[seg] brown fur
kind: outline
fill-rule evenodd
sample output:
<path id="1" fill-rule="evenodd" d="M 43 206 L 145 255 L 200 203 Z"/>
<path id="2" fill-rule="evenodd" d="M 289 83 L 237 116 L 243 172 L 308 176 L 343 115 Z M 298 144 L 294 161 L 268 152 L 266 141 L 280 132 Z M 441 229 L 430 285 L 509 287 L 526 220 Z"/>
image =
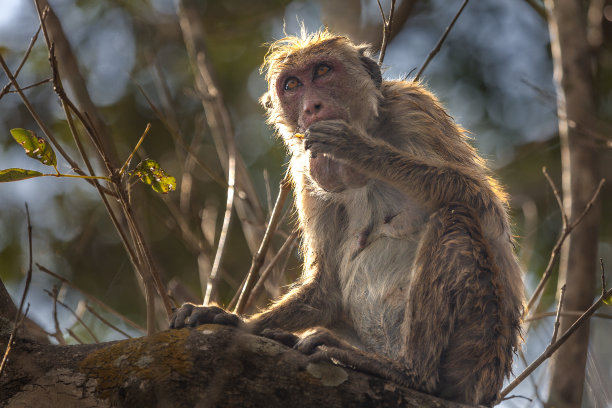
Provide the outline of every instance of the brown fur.
<path id="1" fill-rule="evenodd" d="M 510 373 L 513 353 L 518 343 L 523 291 L 520 271 L 513 254 L 505 197 L 461 128 L 456 125 L 432 94 L 416 81 L 382 81 L 377 65 L 368 58 L 366 47 L 353 45 L 348 39 L 323 32 L 299 38 L 291 37 L 272 44 L 264 65 L 270 90 L 261 98 L 270 119 L 291 153 L 290 171 L 293 178 L 305 259 L 303 276 L 286 296 L 246 323 L 257 332 L 273 327 L 295 332 L 316 328 L 314 333 L 303 338 L 297 348 L 325 357 L 333 357 L 421 390 L 460 402 L 488 404 L 496 399 L 504 378 Z M 298 78 L 300 85 L 288 92 L 284 86 L 288 77 Z M 314 74 L 322 62 L 331 70 L 320 77 Z"/>

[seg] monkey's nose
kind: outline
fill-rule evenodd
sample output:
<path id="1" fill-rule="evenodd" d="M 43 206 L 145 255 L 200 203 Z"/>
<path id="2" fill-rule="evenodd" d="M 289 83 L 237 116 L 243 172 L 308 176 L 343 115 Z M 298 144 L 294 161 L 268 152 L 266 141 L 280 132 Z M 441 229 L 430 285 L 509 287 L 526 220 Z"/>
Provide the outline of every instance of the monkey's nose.
<path id="1" fill-rule="evenodd" d="M 323 106 L 321 102 L 317 101 L 308 101 L 304 103 L 304 113 L 308 114 L 309 115 L 314 115 L 320 112 L 321 111 Z"/>

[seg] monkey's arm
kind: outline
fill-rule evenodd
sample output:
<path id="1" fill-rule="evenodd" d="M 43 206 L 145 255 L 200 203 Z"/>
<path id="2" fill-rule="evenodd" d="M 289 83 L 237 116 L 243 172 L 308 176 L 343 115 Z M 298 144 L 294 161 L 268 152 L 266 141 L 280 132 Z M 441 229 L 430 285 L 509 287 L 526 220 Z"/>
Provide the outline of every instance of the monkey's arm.
<path id="1" fill-rule="evenodd" d="M 457 165 L 415 156 L 400 150 L 381 140 L 375 140 L 341 120 L 324 120 L 312 124 L 305 134 L 304 147 L 314 155 L 324 153 L 347 163 L 370 176 L 387 182 L 416 199 L 427 208 L 433 211 L 450 202 L 460 203 L 476 210 L 480 215 L 493 209 L 497 211 L 495 195 L 491 189 L 486 175 L 474 172 Z"/>
<path id="2" fill-rule="evenodd" d="M 265 329 L 280 329 L 288 331 L 297 331 L 319 326 L 326 326 L 337 318 L 340 302 L 336 293 L 327 293 L 323 288 L 330 288 L 329 283 L 322 282 L 333 277 L 323 274 L 319 271 L 308 280 L 297 285 L 282 298 L 266 310 L 248 319 L 247 326 L 256 333 L 260 333 Z"/>
<path id="3" fill-rule="evenodd" d="M 324 293 L 321 287 L 330 287 L 326 284 L 319 281 L 332 278 L 323 275 L 317 271 L 309 280 L 298 285 L 281 299 L 266 310 L 243 321 L 240 317 L 216 306 L 200 306 L 188 303 L 175 310 L 170 319 L 170 328 L 180 329 L 186 326 L 194 327 L 200 325 L 209 323 L 222 324 L 246 328 L 254 333 L 260 333 L 266 329 L 280 329 L 288 331 L 297 331 L 313 327 L 326 325 L 335 319 L 338 312 L 339 302 L 334 295 Z"/>

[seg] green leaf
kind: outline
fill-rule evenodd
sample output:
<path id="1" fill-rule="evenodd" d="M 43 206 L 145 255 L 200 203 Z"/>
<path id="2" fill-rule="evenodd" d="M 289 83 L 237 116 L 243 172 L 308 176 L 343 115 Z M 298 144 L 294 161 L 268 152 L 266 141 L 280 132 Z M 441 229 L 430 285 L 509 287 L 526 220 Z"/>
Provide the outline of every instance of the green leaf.
<path id="1" fill-rule="evenodd" d="M 23 180 L 31 178 L 38 177 L 42 176 L 43 174 L 37 171 L 17 168 L 9 168 L 11 169 L 0 170 L 0 182 L 9 182 Z"/>
<path id="2" fill-rule="evenodd" d="M 607 305 L 612 306 L 612 295 L 608 296 L 603 299 L 603 302 Z"/>
<path id="3" fill-rule="evenodd" d="M 131 174 L 139 178 L 142 182 L 151 186 L 153 190 L 159 193 L 167 193 L 176 189 L 176 183 L 175 178 L 166 173 L 155 160 L 150 159 L 146 159 L 138 164 L 135 169 Z"/>
<path id="4" fill-rule="evenodd" d="M 43 138 L 39 137 L 32 131 L 19 128 L 15 128 L 10 130 L 13 137 L 24 149 L 26 154 L 46 165 L 55 167 L 57 166 L 57 162 L 55 154 L 51 146 Z"/>

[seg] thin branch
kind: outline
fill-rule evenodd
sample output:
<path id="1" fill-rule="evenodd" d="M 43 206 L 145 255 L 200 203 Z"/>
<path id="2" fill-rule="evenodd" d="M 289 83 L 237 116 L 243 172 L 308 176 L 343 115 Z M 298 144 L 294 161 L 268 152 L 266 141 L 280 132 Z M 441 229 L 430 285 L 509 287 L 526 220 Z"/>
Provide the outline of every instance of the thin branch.
<path id="1" fill-rule="evenodd" d="M 41 26 L 40 24 L 37 30 L 33 37 L 32 37 L 24 55 L 18 67 L 14 72 L 14 77 L 17 78 L 21 70 L 28 58 L 41 30 Z M 9 81 L 5 87 L 0 92 L 0 100 L 4 95 L 4 94 L 8 93 L 13 83 Z"/>
<path id="2" fill-rule="evenodd" d="M 86 309 L 93 315 L 96 317 L 103 323 L 112 329 L 123 335 L 127 338 L 132 338 L 132 336 L 131 336 L 111 323 L 103 317 L 90 306 L 86 304 Z"/>
<path id="3" fill-rule="evenodd" d="M 566 239 L 576 227 L 584 218 L 592 207 L 600 192 L 605 182 L 604 178 L 601 180 L 590 201 L 588 202 L 583 211 L 574 221 L 568 224 L 566 220 L 568 219 L 561 204 L 560 196 L 558 196 L 558 191 L 549 176 L 547 178 L 553 187 L 553 192 L 556 191 L 555 195 L 559 204 L 563 222 L 563 227 L 560 236 L 553 249 L 546 268 L 541 279 L 528 302 L 523 313 L 523 319 L 527 316 L 531 310 L 535 310 L 536 303 L 544 289 L 552 273 L 552 269 L 555 264 L 561 250 L 562 245 Z M 546 170 L 544 167 L 543 172 L 547 176 Z"/>
<path id="4" fill-rule="evenodd" d="M 83 291 L 76 286 L 65 278 L 51 271 L 40 264 L 35 264 L 41 271 L 50 275 L 59 280 L 79 293 L 83 296 L 89 301 L 94 303 L 132 327 L 137 330 L 144 333 L 146 329 L 123 315 L 101 301 L 95 297 L 88 294 Z"/>
<path id="5" fill-rule="evenodd" d="M 236 168 L 235 163 L 235 144 L 229 144 L 228 183 L 226 207 L 221 231 L 213 264 L 207 283 L 203 298 L 204 299 L 203 304 L 207 305 L 211 300 L 216 298 L 217 287 L 218 279 L 217 275 L 221 264 L 231 220 L 235 194 L 235 172 Z"/>
<path id="6" fill-rule="evenodd" d="M 25 286 L 15 318 L 7 346 L 1 362 L 0 363 L 0 375 L 1 375 L 8 361 L 8 357 L 10 352 L 19 328 L 24 304 L 29 290 L 32 276 L 32 262 L 33 257 L 32 252 L 32 226 L 31 226 L 29 210 L 27 203 L 25 205 L 28 237 L 29 249 L 29 264 L 26 276 Z"/>
<path id="7" fill-rule="evenodd" d="M 194 160 L 198 165 L 210 178 L 221 186 L 227 189 L 228 185 L 227 182 L 217 175 L 204 163 L 195 155 L 187 145 L 176 129 L 172 126 L 168 120 L 151 100 L 142 87 L 137 84 L 137 86 L 151 109 L 170 133 L 177 144 L 184 149 L 185 152 L 189 155 L 190 159 Z"/>
<path id="8" fill-rule="evenodd" d="M 387 46 L 391 33 L 392 24 L 395 7 L 396 0 L 391 0 L 389 16 L 388 20 L 386 19 L 380 0 L 377 0 L 383 22 L 383 37 L 378 63 L 381 67 L 385 56 Z"/>
<path id="9" fill-rule="evenodd" d="M 560 299 L 558 305 L 557 311 L 556 312 L 556 316 L 554 324 L 553 335 L 552 333 L 550 344 L 553 344 L 556 340 L 558 335 L 558 331 L 560 326 L 560 322 L 561 312 L 565 295 L 566 288 L 566 284 L 564 284 L 561 289 Z"/>
<path id="10" fill-rule="evenodd" d="M 247 301 L 244 309 L 248 310 L 251 305 L 257 298 L 263 287 L 265 282 L 277 263 L 281 257 L 286 255 L 291 249 L 298 235 L 297 232 L 294 231 L 285 241 L 277 253 L 264 270 L 261 274 L 250 295 Z"/>
<path id="11" fill-rule="evenodd" d="M 119 175 L 121 176 L 127 168 L 129 165 L 134 155 L 144 140 L 144 139 L 148 133 L 151 127 L 151 123 L 147 123 L 146 127 L 143 133 L 134 148 L 131 153 L 126 160 L 119 171 Z"/>
<path id="12" fill-rule="evenodd" d="M 57 313 L 57 301 L 58 291 L 56 286 L 54 284 L 52 293 L 53 297 L 53 308 L 52 315 L 54 323 L 55 332 L 51 334 L 60 344 L 66 344 L 65 340 L 61 331 L 61 330 Z"/>
<path id="13" fill-rule="evenodd" d="M 557 313 L 556 311 L 554 312 L 546 312 L 531 316 L 525 319 L 525 322 L 529 322 L 543 319 L 549 317 L 556 317 Z M 574 317 L 576 318 L 581 316 L 583 312 L 581 311 L 568 311 L 566 310 L 561 312 L 561 316 L 566 317 Z M 594 313 L 593 317 L 612 320 L 612 315 L 603 313 Z"/>
<path id="14" fill-rule="evenodd" d="M 545 7 L 534 0 L 525 0 L 528 5 L 545 21 L 547 20 L 547 15 Z"/>
<path id="15" fill-rule="evenodd" d="M 57 289 L 55 285 L 53 292 L 46 290 L 45 291 L 50 297 L 54 298 L 57 303 L 62 306 L 70 312 L 75 318 L 86 330 L 96 343 L 99 343 L 99 339 L 97 337 L 84 321 L 81 318 L 78 314 L 73 311 L 70 307 L 58 299 L 57 298 Z"/>
<path id="16" fill-rule="evenodd" d="M 438 42 L 429 54 L 427 58 L 419 70 L 417 74 L 414 79 L 414 81 L 418 81 L 426 68 L 431 61 L 437 54 L 440 50 L 450 31 L 454 25 L 460 15 L 467 4 L 469 0 L 464 0 L 462 5 L 441 37 Z"/>
<path id="17" fill-rule="evenodd" d="M 78 337 L 69 327 L 67 330 L 67 331 L 70 335 L 71 336 L 80 344 L 85 344 L 85 342 Z"/>
<path id="18" fill-rule="evenodd" d="M 600 258 L 601 272 L 601 277 L 602 287 L 601 291 L 602 295 L 606 292 L 606 285 L 605 272 L 603 260 L 604 259 Z"/>
<path id="19" fill-rule="evenodd" d="M 22 91 L 25 90 L 31 89 L 36 87 L 53 81 L 53 79 L 51 78 L 46 78 L 48 79 L 41 80 L 34 83 L 30 85 L 22 87 L 21 89 Z M 17 93 L 17 91 L 11 90 L 10 90 L 6 92 L 8 94 L 13 93 Z"/>
<path id="20" fill-rule="evenodd" d="M 244 287 L 241 292 L 234 313 L 241 315 L 245 310 L 246 303 L 257 280 L 259 275 L 259 270 L 263 264 L 269 246 L 276 229 L 281 216 L 283 206 L 290 190 L 290 185 L 288 176 L 285 177 L 280 184 L 280 189 L 271 217 L 263 239 L 259 249 L 255 255 L 249 272 Z"/>
<path id="21" fill-rule="evenodd" d="M 604 304 L 604 300 L 609 296 L 612 296 L 612 289 L 609 289 L 601 295 L 598 300 L 589 307 L 572 325 L 560 338 L 546 348 L 544 352 L 505 388 L 501 392 L 497 402 L 499 402 L 510 392 L 546 360 L 560 347 L 564 344 L 571 335 L 576 331 Z"/>

